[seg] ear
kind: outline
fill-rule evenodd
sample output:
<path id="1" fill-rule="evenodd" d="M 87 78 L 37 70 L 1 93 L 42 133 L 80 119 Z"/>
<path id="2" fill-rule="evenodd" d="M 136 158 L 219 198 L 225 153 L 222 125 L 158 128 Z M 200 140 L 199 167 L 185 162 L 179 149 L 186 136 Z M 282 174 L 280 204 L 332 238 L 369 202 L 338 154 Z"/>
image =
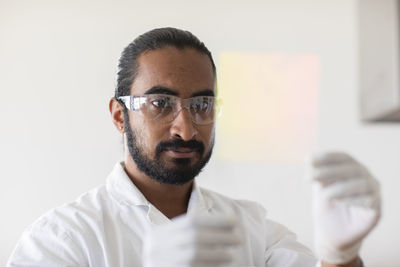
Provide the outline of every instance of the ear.
<path id="1" fill-rule="evenodd" d="M 109 108 L 111 115 L 113 123 L 119 132 L 123 134 L 125 132 L 124 128 L 124 124 L 123 107 L 120 102 L 118 102 L 115 98 L 111 98 L 109 102 Z"/>

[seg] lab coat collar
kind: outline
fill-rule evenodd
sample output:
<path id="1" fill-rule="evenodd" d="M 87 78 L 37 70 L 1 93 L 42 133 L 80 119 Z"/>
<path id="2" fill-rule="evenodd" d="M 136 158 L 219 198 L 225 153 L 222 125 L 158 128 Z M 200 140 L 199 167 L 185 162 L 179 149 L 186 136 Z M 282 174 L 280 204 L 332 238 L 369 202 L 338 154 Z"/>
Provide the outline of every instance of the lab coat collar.
<path id="1" fill-rule="evenodd" d="M 124 169 L 124 162 L 118 162 L 114 167 L 112 171 L 108 176 L 106 186 L 107 190 L 113 197 L 117 201 L 121 204 L 125 205 L 142 206 L 146 206 L 150 208 L 154 209 L 154 206 L 149 202 L 138 188 L 134 184 L 130 179 Z M 212 200 L 204 195 L 201 188 L 194 181 L 191 195 L 189 201 L 187 214 L 207 212 L 211 211 L 212 205 Z"/>
<path id="2" fill-rule="evenodd" d="M 212 204 L 213 204 L 211 199 L 206 197 L 203 193 L 201 188 L 197 185 L 196 181 L 194 181 L 191 195 L 189 200 L 187 213 L 190 214 L 208 212 L 210 212 L 212 208 Z"/>

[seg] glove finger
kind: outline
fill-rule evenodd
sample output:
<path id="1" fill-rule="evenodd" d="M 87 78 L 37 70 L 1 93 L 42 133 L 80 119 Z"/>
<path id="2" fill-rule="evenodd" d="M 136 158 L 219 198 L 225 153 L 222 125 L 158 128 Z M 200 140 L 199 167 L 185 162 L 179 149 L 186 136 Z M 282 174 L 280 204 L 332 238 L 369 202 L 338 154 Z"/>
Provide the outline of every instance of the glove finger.
<path id="1" fill-rule="evenodd" d="M 239 245 L 242 241 L 242 236 L 237 232 L 233 231 L 229 232 L 224 231 L 220 231 L 212 230 L 214 231 L 204 230 L 199 230 L 198 235 L 197 242 L 203 245 L 210 246 L 208 245 L 227 246 L 235 246 Z"/>
<path id="2" fill-rule="evenodd" d="M 182 215 L 171 220 L 170 224 L 160 226 L 157 228 L 162 228 L 164 227 L 170 229 L 171 231 L 175 230 L 180 231 L 185 229 L 200 228 L 219 229 L 223 230 L 230 231 L 235 228 L 238 220 L 237 220 L 236 216 L 230 215 L 206 215 L 200 216 L 198 215 L 194 216 L 186 215 Z"/>
<path id="3" fill-rule="evenodd" d="M 199 262 L 204 263 L 211 263 L 215 264 L 212 266 L 216 266 L 222 264 L 226 264 L 232 262 L 233 258 L 233 251 L 231 250 L 220 248 L 210 248 L 208 249 L 202 249 L 198 251 L 198 256 Z"/>
<path id="4" fill-rule="evenodd" d="M 221 231 L 216 231 L 218 230 L 211 231 L 207 229 L 192 229 L 188 231 L 184 231 L 175 234 L 173 240 L 169 241 L 181 247 L 189 246 L 204 247 L 210 246 L 227 247 L 237 246 L 241 243 L 242 239 L 241 235 L 238 233 L 233 231 L 229 232 Z"/>
<path id="5" fill-rule="evenodd" d="M 167 247 L 167 249 L 162 249 L 157 251 L 157 261 L 160 262 L 164 261 L 173 263 L 175 267 L 176 266 L 187 266 L 190 262 L 190 266 L 213 266 L 211 267 L 219 266 L 222 264 L 227 264 L 232 261 L 234 248 L 233 246 L 215 245 L 198 244 L 187 242 L 189 243 L 181 243 L 177 246 Z"/>
<path id="6" fill-rule="evenodd" d="M 356 162 L 351 156 L 345 153 L 341 152 L 331 152 L 329 153 L 324 153 L 314 156 L 312 161 L 312 165 L 315 167 L 323 166 L 328 165 L 332 165 L 344 163 L 349 162 Z"/>
<path id="7" fill-rule="evenodd" d="M 238 220 L 236 216 L 232 215 L 210 215 L 206 216 L 199 216 L 193 217 L 193 221 L 192 222 L 195 226 L 199 226 L 203 229 L 218 229 L 226 231 L 231 231 L 237 226 L 238 222 Z"/>
<path id="8" fill-rule="evenodd" d="M 195 250 L 192 249 L 188 250 L 181 254 L 182 255 L 176 263 L 186 263 L 190 262 L 192 264 L 189 266 L 218 266 L 224 264 L 230 264 L 233 260 L 233 251 L 225 248 L 199 248 Z"/>
<path id="9" fill-rule="evenodd" d="M 217 264 L 229 263 L 232 259 L 232 255 L 233 247 L 223 246 L 219 246 L 201 245 L 188 242 L 171 245 L 171 242 L 159 241 L 164 243 L 164 245 L 154 244 L 151 248 L 144 251 L 144 258 L 151 258 L 156 257 L 156 259 L 150 259 L 161 264 L 154 266 L 165 266 L 160 263 L 167 262 L 173 266 L 190 266 L 198 266 L 193 264 L 203 264 L 208 267 L 207 263 L 211 266 L 220 266 Z"/>
<path id="10" fill-rule="evenodd" d="M 326 186 L 338 181 L 343 180 L 349 179 L 355 177 L 360 177 L 366 174 L 366 172 L 363 167 L 356 163 L 352 162 L 350 163 L 346 162 L 346 163 L 339 164 L 332 166 L 333 165 L 327 166 L 322 166 L 314 169 L 313 174 L 313 181 L 319 182 L 322 186 Z"/>
<path id="11" fill-rule="evenodd" d="M 325 187 L 320 189 L 319 193 L 322 198 L 333 200 L 331 199 L 336 199 L 355 196 L 362 195 L 372 195 L 376 189 L 372 183 L 371 184 L 371 179 L 357 178 L 359 179 L 354 179 L 343 181 L 337 182 Z"/>
<path id="12" fill-rule="evenodd" d="M 334 201 L 340 203 L 344 203 L 348 205 L 363 207 L 375 210 L 380 210 L 380 197 L 376 194 L 363 194 L 359 195 L 348 197 L 333 198 L 332 201 Z"/>

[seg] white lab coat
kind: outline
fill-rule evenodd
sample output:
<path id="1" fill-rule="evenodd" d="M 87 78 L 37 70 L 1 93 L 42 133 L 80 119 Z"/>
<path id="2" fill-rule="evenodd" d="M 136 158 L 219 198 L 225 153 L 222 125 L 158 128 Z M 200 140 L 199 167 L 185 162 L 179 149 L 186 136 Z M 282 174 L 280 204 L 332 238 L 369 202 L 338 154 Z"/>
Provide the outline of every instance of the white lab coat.
<path id="1" fill-rule="evenodd" d="M 82 195 L 75 201 L 52 210 L 41 217 L 24 232 L 8 261 L 7 266 L 38 266 L 42 267 L 53 266 L 132 267 L 141 266 L 141 260 L 142 240 L 147 231 L 158 225 L 167 223 L 171 221 L 151 204 L 131 181 L 125 172 L 122 163 L 117 163 L 107 179 L 106 184 L 98 187 Z M 303 267 L 319 264 L 308 249 L 296 241 L 296 236 L 281 225 L 265 218 L 266 212 L 262 206 L 254 202 L 239 200 L 234 200 L 211 191 L 199 187 L 195 185 L 189 201 L 188 214 L 194 213 L 201 214 L 230 214 L 235 213 L 238 217 L 245 235 L 245 241 L 235 258 L 235 266 Z"/>

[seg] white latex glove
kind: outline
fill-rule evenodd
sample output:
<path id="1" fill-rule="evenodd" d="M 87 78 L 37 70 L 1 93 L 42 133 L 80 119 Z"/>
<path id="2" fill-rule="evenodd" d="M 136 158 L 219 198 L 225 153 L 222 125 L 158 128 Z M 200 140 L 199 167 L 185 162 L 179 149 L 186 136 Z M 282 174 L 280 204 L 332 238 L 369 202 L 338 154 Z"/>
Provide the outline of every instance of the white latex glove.
<path id="1" fill-rule="evenodd" d="M 227 266 L 232 262 L 234 249 L 240 244 L 242 238 L 238 230 L 236 218 L 232 216 L 224 217 L 214 215 L 212 216 L 196 217 L 184 215 L 167 224 L 158 226 L 145 237 L 143 247 L 143 267 L 174 267 Z"/>
<path id="2" fill-rule="evenodd" d="M 315 248 L 319 259 L 329 263 L 338 264 L 346 263 L 356 258 L 360 249 L 362 240 L 374 227 L 377 223 L 380 217 L 380 190 L 378 181 L 372 176 L 366 168 L 350 156 L 344 153 L 327 153 L 319 156 L 315 157 L 312 163 L 313 171 L 313 206 L 315 230 Z"/>

